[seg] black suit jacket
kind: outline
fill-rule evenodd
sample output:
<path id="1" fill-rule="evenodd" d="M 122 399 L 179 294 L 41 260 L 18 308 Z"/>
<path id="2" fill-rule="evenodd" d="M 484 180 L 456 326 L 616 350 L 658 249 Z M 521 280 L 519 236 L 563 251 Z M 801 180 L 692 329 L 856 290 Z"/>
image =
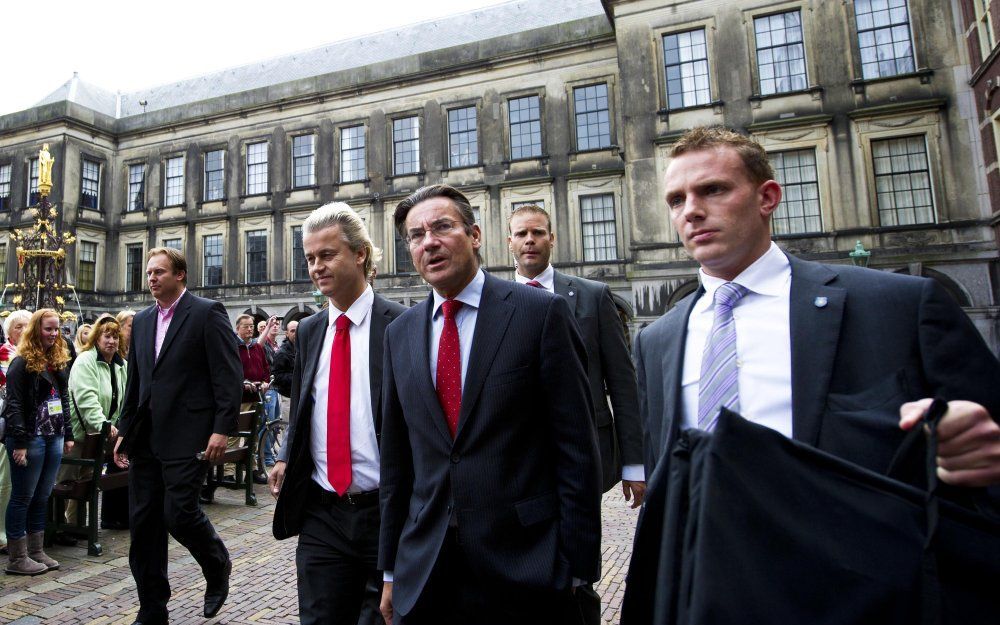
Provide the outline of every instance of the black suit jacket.
<path id="1" fill-rule="evenodd" d="M 138 438 L 148 439 L 153 454 L 162 459 L 192 458 L 205 448 L 212 433 L 227 434 L 235 430 L 240 406 L 242 373 L 236 338 L 222 304 L 185 292 L 179 301 L 161 347 L 159 358 L 155 358 L 155 339 L 158 314 L 155 304 L 136 314 L 133 321 L 127 373 L 127 384 L 119 426 L 123 449 L 131 453 Z"/>
<path id="2" fill-rule="evenodd" d="M 933 280 L 846 266 L 825 265 L 789 257 L 791 268 L 790 316 L 793 438 L 883 474 L 905 433 L 898 428 L 899 406 L 905 402 L 932 396 L 973 401 L 984 405 L 995 419 L 1000 417 L 1000 365 L 962 309 Z M 634 343 L 640 392 L 640 407 L 647 433 L 647 476 L 666 448 L 670 449 L 678 431 L 682 405 L 681 382 L 688 317 L 702 290 L 697 291 L 641 332 Z"/>
<path id="3" fill-rule="evenodd" d="M 602 473 L 602 490 L 606 492 L 621 480 L 622 466 L 642 464 L 642 429 L 639 415 L 635 369 L 628 347 L 623 326 L 611 296 L 610 288 L 606 284 L 554 271 L 554 292 L 564 297 L 573 313 L 587 352 L 587 373 L 595 414 Z"/>
<path id="4" fill-rule="evenodd" d="M 393 604 L 400 615 L 411 611 L 436 561 L 453 514 L 469 565 L 487 580 L 537 588 L 568 588 L 573 577 L 596 582 L 600 567 L 600 485 L 592 402 L 584 368 L 585 350 L 564 299 L 542 290 L 486 276 L 475 326 L 455 440 L 450 436 L 429 371 L 432 298 L 402 314 L 388 329 L 385 348 L 381 494 L 382 516 L 379 569 L 394 571 Z"/>
<path id="5" fill-rule="evenodd" d="M 298 534 L 301 528 L 303 507 L 307 499 L 307 489 L 314 467 L 311 454 L 311 421 L 313 409 L 312 389 L 329 319 L 328 311 L 324 310 L 301 321 L 298 328 L 291 388 L 290 422 L 285 441 L 279 453 L 278 460 L 287 462 L 284 481 L 275 509 L 272 531 L 276 539 L 284 539 Z M 383 340 L 388 324 L 404 311 L 405 307 L 375 294 L 372 306 L 369 333 L 369 371 L 372 407 L 376 436 L 381 437 L 381 411 L 383 351 Z"/>

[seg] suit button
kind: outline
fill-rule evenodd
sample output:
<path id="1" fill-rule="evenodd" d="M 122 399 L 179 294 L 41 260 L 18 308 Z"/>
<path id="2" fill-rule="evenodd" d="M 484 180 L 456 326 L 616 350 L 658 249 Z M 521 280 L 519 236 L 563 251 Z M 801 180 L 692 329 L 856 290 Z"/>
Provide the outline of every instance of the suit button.
<path id="1" fill-rule="evenodd" d="M 453 464 L 458 464 L 460 460 L 460 455 L 456 452 L 455 452 L 451 454 L 450 459 Z"/>

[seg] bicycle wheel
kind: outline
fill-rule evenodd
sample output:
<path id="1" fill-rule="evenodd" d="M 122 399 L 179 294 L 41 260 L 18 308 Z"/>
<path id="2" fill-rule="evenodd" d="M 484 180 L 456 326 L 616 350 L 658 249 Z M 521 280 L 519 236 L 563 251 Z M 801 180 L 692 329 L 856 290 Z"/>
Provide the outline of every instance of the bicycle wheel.
<path id="1" fill-rule="evenodd" d="M 265 424 L 261 429 L 258 435 L 257 456 L 257 467 L 264 471 L 265 475 L 269 474 L 271 467 L 267 465 L 268 459 L 272 462 L 277 460 L 280 449 L 284 441 L 285 431 L 288 426 L 288 422 L 280 419 Z"/>

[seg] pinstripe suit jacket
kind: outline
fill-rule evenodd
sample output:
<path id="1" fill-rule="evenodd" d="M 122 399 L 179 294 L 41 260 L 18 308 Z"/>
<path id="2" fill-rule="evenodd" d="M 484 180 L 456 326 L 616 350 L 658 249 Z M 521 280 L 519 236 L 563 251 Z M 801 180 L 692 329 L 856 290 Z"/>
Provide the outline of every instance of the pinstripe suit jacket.
<path id="1" fill-rule="evenodd" d="M 456 436 L 452 441 L 429 372 L 430 327 L 433 298 L 405 312 L 387 328 L 384 363 L 381 498 L 382 512 L 379 569 L 394 571 L 393 601 L 396 612 L 405 615 L 413 608 L 434 565 L 453 514 L 470 566 L 488 579 L 537 588 L 568 588 L 573 577 L 596 582 L 600 567 L 600 473 L 591 397 L 585 369 L 586 352 L 565 300 L 545 291 L 486 276 L 473 337 Z"/>

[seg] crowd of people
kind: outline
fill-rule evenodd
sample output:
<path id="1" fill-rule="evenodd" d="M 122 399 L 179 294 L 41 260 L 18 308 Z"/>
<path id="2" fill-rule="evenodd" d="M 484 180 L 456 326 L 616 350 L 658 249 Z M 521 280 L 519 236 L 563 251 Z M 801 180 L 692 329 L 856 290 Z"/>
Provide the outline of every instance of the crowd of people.
<path id="1" fill-rule="evenodd" d="M 155 303 L 133 317 L 131 354 L 118 354 L 123 323 L 101 318 L 83 336 L 74 371 L 52 310 L 7 319 L 15 342 L 0 347 L 0 363 L 7 359 L 9 465 L 15 488 L 6 518 L 13 570 L 28 573 L 56 566 L 41 548 L 45 501 L 63 452 L 72 454 L 74 418 L 61 407 L 67 393 L 80 404 L 79 433 L 118 417 L 114 464 L 130 473 L 130 562 L 140 606 L 135 625 L 168 623 L 167 534 L 189 549 L 205 575 L 204 617 L 216 616 L 228 597 L 233 561 L 198 501 L 208 467 L 223 458 L 241 408 L 262 401 L 267 419 L 278 419 L 278 393 L 291 398 L 286 439 L 261 468 L 276 505 L 272 533 L 279 540 L 295 538 L 299 618 L 303 624 L 597 625 L 602 613 L 593 585 L 601 576 L 601 499 L 618 484 L 624 501 L 641 508 L 638 554 L 661 533 L 671 458 L 690 432 L 706 437 L 730 413 L 870 471 L 882 472 L 935 397 L 950 400 L 937 428 L 937 476 L 952 489 L 976 489 L 970 500 L 997 507 L 1000 475 L 1000 363 L 961 309 L 932 280 L 865 269 L 817 264 L 784 252 L 771 240 L 770 219 L 783 197 L 764 149 L 750 138 L 724 128 L 696 128 L 675 142 L 664 177 L 665 212 L 699 270 L 700 288 L 638 334 L 631 349 L 608 285 L 559 272 L 549 262 L 557 238 L 542 206 L 521 206 L 509 216 L 507 242 L 517 276 L 504 281 L 481 268 L 482 232 L 466 195 L 445 184 L 422 187 L 397 204 L 393 216 L 395 228 L 430 291 L 426 300 L 409 309 L 376 293 L 373 280 L 379 255 L 362 218 L 346 203 L 332 202 L 313 211 L 302 225 L 302 246 L 310 277 L 329 304 L 320 313 L 288 325 L 286 343 L 277 347 L 277 317 L 260 323 L 244 314 L 232 326 L 222 305 L 187 291 L 187 261 L 178 250 L 157 247 L 148 253 L 146 275 Z M 628 573 L 624 623 L 648 624 L 664 602 L 659 557 L 648 557 Z"/>

